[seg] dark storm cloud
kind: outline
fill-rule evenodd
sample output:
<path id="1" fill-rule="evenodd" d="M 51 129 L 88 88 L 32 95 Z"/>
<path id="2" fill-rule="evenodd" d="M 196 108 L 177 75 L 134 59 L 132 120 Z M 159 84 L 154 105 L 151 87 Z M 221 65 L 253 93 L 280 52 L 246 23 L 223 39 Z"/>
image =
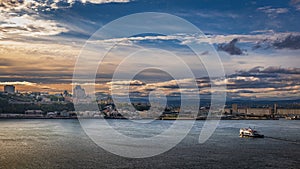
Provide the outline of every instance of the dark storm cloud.
<path id="1" fill-rule="evenodd" d="M 236 46 L 236 44 L 239 40 L 236 38 L 234 39 L 227 44 L 219 44 L 218 46 L 218 50 L 226 52 L 230 54 L 231 55 L 242 55 L 244 54 L 243 50 Z"/>
<path id="2" fill-rule="evenodd" d="M 273 43 L 273 45 L 275 48 L 282 49 L 294 49 L 292 50 L 300 49 L 300 35 L 289 35 L 282 40 L 278 40 Z"/>
<path id="3" fill-rule="evenodd" d="M 252 48 L 253 50 L 260 49 L 268 49 L 272 48 L 279 49 L 286 49 L 295 50 L 300 49 L 300 35 L 298 34 L 290 34 L 283 37 L 277 38 L 276 40 L 272 40 L 267 38 L 257 42 Z"/>
<path id="4" fill-rule="evenodd" d="M 179 89 L 179 86 L 177 85 L 165 85 L 160 87 L 163 87 L 161 88 L 172 89 Z"/>
<path id="5" fill-rule="evenodd" d="M 278 73 L 285 74 L 300 74 L 300 68 L 284 68 L 276 66 L 272 66 L 265 68 L 261 67 L 263 66 L 258 66 L 256 67 L 255 67 L 247 71 L 239 71 L 239 73 L 244 74 L 261 73 L 271 73 L 273 77 L 274 75 L 274 74 Z"/>
<path id="6" fill-rule="evenodd" d="M 259 66 L 255 66 L 257 67 L 252 68 L 247 72 L 251 73 L 255 73 L 260 72 L 260 69 L 264 67 Z"/>
<path id="7" fill-rule="evenodd" d="M 246 89 L 253 88 L 251 89 L 260 88 L 266 88 L 266 90 L 269 88 L 274 88 L 274 90 L 282 91 L 285 90 L 295 90 L 292 88 L 299 86 L 300 84 L 300 68 L 291 68 L 273 67 L 269 67 L 265 68 L 261 67 L 255 67 L 247 71 L 240 71 L 235 74 L 229 75 L 227 78 L 228 82 L 227 83 L 227 88 L 230 89 Z M 243 90 L 241 91 L 245 93 Z"/>
<path id="8" fill-rule="evenodd" d="M 238 90 L 240 91 L 230 92 L 233 93 L 256 93 L 254 91 L 248 90 Z"/>
<path id="9" fill-rule="evenodd" d="M 290 68 L 274 67 L 267 67 L 267 68 L 262 70 L 261 72 L 264 73 L 275 73 L 290 74 L 300 74 L 300 68 Z"/>
<path id="10" fill-rule="evenodd" d="M 0 7 L 9 8 L 14 8 L 24 4 L 24 0 L 1 0 L 0 3 Z"/>
<path id="11" fill-rule="evenodd" d="M 290 5 L 295 7 L 297 11 L 298 10 L 299 12 L 300 8 L 300 0 L 291 0 L 290 3 Z"/>

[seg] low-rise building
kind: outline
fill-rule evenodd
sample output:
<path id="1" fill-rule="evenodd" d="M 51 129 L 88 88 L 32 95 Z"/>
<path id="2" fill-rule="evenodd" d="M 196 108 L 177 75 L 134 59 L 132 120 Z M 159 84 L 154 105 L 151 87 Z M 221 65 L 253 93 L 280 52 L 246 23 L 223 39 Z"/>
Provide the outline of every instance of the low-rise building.
<path id="1" fill-rule="evenodd" d="M 41 110 L 26 110 L 25 112 L 25 116 L 31 116 L 38 117 L 42 117 L 43 115 L 43 111 Z"/>
<path id="2" fill-rule="evenodd" d="M 278 108 L 277 111 L 278 116 L 279 115 L 284 115 L 282 116 L 289 115 L 300 115 L 300 109 L 288 109 Z"/>

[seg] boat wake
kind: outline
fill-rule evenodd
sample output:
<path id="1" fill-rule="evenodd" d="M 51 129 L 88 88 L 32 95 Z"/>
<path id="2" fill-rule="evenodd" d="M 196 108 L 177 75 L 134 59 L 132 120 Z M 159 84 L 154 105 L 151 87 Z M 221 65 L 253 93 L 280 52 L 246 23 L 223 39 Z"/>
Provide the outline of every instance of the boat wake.
<path id="1" fill-rule="evenodd" d="M 295 140 L 291 140 L 283 138 L 276 137 L 266 136 L 263 138 L 269 138 L 270 139 L 282 141 L 289 142 L 295 144 L 299 144 L 300 146 L 300 141 Z"/>

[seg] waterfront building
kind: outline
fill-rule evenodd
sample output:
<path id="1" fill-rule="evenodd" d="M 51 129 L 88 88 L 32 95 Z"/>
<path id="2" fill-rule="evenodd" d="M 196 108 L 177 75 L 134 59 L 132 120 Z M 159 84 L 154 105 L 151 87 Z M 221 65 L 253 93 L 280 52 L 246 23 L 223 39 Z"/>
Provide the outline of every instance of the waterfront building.
<path id="1" fill-rule="evenodd" d="M 43 117 L 43 111 L 41 110 L 26 110 L 25 112 L 25 116 L 28 117 Z"/>
<path id="2" fill-rule="evenodd" d="M 5 85 L 4 87 L 4 91 L 5 93 L 14 94 L 15 92 L 15 86 L 13 85 Z"/>
<path id="3" fill-rule="evenodd" d="M 237 113 L 238 111 L 238 105 L 236 104 L 232 104 L 232 111 L 233 113 Z"/>
<path id="4" fill-rule="evenodd" d="M 223 111 L 224 114 L 232 114 L 236 115 L 237 114 L 241 115 L 264 116 L 271 116 L 284 117 L 292 115 L 300 115 L 300 109 L 294 108 L 278 108 L 278 105 L 275 103 L 273 107 L 272 106 L 264 107 L 254 107 L 250 108 L 248 107 L 242 108 L 238 108 L 238 105 L 233 103 L 231 108 L 225 108 Z"/>
<path id="5" fill-rule="evenodd" d="M 84 89 L 83 88 L 82 89 L 80 85 L 76 85 L 73 91 L 73 97 L 78 99 L 82 99 L 86 97 L 86 94 Z"/>

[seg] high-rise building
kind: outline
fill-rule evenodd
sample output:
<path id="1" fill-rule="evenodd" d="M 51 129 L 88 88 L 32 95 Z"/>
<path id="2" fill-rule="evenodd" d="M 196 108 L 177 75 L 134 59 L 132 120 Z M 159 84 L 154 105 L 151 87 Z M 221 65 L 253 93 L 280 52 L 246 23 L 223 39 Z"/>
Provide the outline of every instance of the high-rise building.
<path id="1" fill-rule="evenodd" d="M 86 94 L 84 89 L 83 88 L 82 89 L 80 85 L 76 85 L 74 89 L 73 90 L 73 97 L 78 99 L 82 99 L 86 97 Z"/>
<path id="2" fill-rule="evenodd" d="M 4 88 L 4 92 L 7 93 L 14 94 L 15 92 L 15 86 L 13 85 L 5 85 Z"/>

